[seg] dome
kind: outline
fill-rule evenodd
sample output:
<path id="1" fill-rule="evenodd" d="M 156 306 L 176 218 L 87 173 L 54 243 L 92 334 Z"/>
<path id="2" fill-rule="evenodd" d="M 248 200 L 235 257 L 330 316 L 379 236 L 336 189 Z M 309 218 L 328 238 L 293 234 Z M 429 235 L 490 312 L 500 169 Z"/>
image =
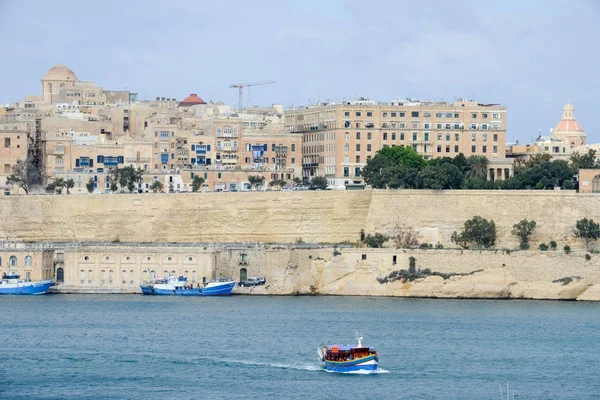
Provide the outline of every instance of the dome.
<path id="1" fill-rule="evenodd" d="M 572 110 L 574 109 L 571 103 L 570 102 L 568 103 L 564 106 L 564 110 Z"/>
<path id="2" fill-rule="evenodd" d="M 41 80 L 55 80 L 64 81 L 66 80 L 75 81 L 79 80 L 72 70 L 64 65 L 60 64 L 56 65 L 49 69 L 45 76 Z"/>
<path id="3" fill-rule="evenodd" d="M 561 120 L 556 126 L 553 131 L 556 132 L 584 132 L 583 128 L 581 126 L 577 121 L 573 120 Z"/>
<path id="4" fill-rule="evenodd" d="M 179 106 L 190 106 L 204 104 L 208 104 L 196 94 L 192 92 L 189 96 L 179 103 Z"/>

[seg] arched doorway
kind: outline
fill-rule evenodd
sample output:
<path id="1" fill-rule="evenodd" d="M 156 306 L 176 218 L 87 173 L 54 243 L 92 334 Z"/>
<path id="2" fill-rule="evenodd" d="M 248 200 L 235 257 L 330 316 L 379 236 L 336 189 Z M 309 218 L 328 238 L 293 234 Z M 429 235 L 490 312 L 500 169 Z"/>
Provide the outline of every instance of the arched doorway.
<path id="1" fill-rule="evenodd" d="M 56 281 L 59 282 L 64 282 L 64 270 L 62 267 L 58 267 L 56 271 Z"/>
<path id="2" fill-rule="evenodd" d="M 246 281 L 247 279 L 247 269 L 245 268 L 241 268 L 240 271 L 240 282 Z"/>
<path id="3" fill-rule="evenodd" d="M 595 176 L 594 177 L 592 181 L 592 193 L 600 193 L 600 174 L 599 174 Z"/>

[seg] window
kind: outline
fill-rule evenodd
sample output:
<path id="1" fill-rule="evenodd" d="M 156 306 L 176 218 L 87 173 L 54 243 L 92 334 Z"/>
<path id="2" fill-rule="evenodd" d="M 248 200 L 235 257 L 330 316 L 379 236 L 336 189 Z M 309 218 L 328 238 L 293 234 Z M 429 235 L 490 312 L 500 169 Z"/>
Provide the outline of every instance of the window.
<path id="1" fill-rule="evenodd" d="M 445 152 L 448 153 L 450 152 L 450 146 L 448 145 L 446 145 Z"/>
<path id="2" fill-rule="evenodd" d="M 481 129 L 483 130 L 487 130 L 488 128 L 488 124 L 481 124 Z"/>
<path id="3" fill-rule="evenodd" d="M 470 129 L 475 130 L 477 130 L 478 126 L 476 123 L 471 123 L 470 125 Z"/>
<path id="4" fill-rule="evenodd" d="M 424 139 L 425 141 L 429 141 L 429 132 L 425 132 L 424 135 Z"/>
<path id="5" fill-rule="evenodd" d="M 487 134 L 483 133 L 485 134 L 482 134 L 482 139 L 484 142 L 487 141 Z"/>
<path id="6" fill-rule="evenodd" d="M 414 129 L 418 129 L 418 124 L 417 122 L 413 122 L 412 124 L 412 128 Z"/>
<path id="7" fill-rule="evenodd" d="M 16 267 L 17 265 L 17 260 L 16 256 L 11 256 L 9 259 L 9 266 L 12 267 Z"/>
<path id="8" fill-rule="evenodd" d="M 371 144 L 367 144 L 367 151 L 370 152 L 371 150 Z"/>
<path id="9" fill-rule="evenodd" d="M 472 141 L 476 141 L 476 134 L 472 134 Z"/>
<path id="10" fill-rule="evenodd" d="M 360 140 L 360 132 L 356 132 L 356 139 L 359 140 Z"/>
<path id="11" fill-rule="evenodd" d="M 30 256 L 26 256 L 25 259 L 25 266 L 27 267 L 31 267 L 32 265 L 32 257 Z"/>
<path id="12" fill-rule="evenodd" d="M 498 134 L 494 134 L 493 137 L 493 141 L 496 142 L 498 141 Z"/>
<path id="13" fill-rule="evenodd" d="M 295 147 L 296 149 L 295 144 L 291 144 L 291 151 L 294 152 L 295 152 Z"/>
<path id="14" fill-rule="evenodd" d="M 431 124 L 429 123 L 424 123 L 424 129 L 431 129 Z"/>
<path id="15" fill-rule="evenodd" d="M 471 149 L 472 153 L 476 153 L 476 147 L 474 144 Z"/>
<path id="16" fill-rule="evenodd" d="M 397 257 L 395 254 L 392 259 L 392 265 L 396 265 L 397 263 Z"/>
<path id="17" fill-rule="evenodd" d="M 394 131 L 391 135 L 391 140 L 394 141 L 396 140 L 396 134 Z"/>
<path id="18" fill-rule="evenodd" d="M 492 116 L 493 119 L 498 119 L 500 118 L 500 114 L 498 113 L 493 113 Z"/>
<path id="19" fill-rule="evenodd" d="M 447 122 L 444 126 L 445 129 L 447 130 L 452 129 L 452 124 L 448 123 Z"/>
<path id="20" fill-rule="evenodd" d="M 344 149 L 347 153 L 349 150 L 349 145 L 347 142 L 344 146 Z"/>
<path id="21" fill-rule="evenodd" d="M 361 162 L 360 159 L 360 155 L 357 155 L 356 158 L 356 163 L 360 163 Z"/>
<path id="22" fill-rule="evenodd" d="M 391 112 L 391 117 L 397 117 L 397 113 L 395 112 Z"/>
<path id="23" fill-rule="evenodd" d="M 442 139 L 442 133 L 438 133 L 437 136 L 437 140 L 441 141 Z"/>
<path id="24" fill-rule="evenodd" d="M 412 140 L 414 141 L 418 140 L 418 134 L 417 132 L 413 132 L 412 136 Z"/>
<path id="25" fill-rule="evenodd" d="M 387 112 L 383 112 L 382 116 L 385 118 L 388 117 L 388 113 Z"/>
<path id="26" fill-rule="evenodd" d="M 4 164 L 4 173 L 6 174 L 10 174 L 11 172 L 11 168 L 10 164 Z"/>
<path id="27" fill-rule="evenodd" d="M 344 177 L 349 177 L 349 167 L 344 167 Z"/>
<path id="28" fill-rule="evenodd" d="M 436 125 L 436 129 L 442 129 L 443 125 L 444 124 L 438 123 Z"/>
<path id="29" fill-rule="evenodd" d="M 414 118 L 418 118 L 419 116 L 419 112 L 417 111 L 412 111 L 411 113 L 411 117 Z"/>
<path id="30" fill-rule="evenodd" d="M 295 164 L 295 158 L 291 158 L 291 164 Z"/>
<path id="31" fill-rule="evenodd" d="M 360 151 L 360 144 L 356 144 L 356 151 Z"/>
<path id="32" fill-rule="evenodd" d="M 404 118 L 406 115 L 406 113 L 404 112 L 400 112 L 399 114 L 399 118 L 400 117 Z"/>
<path id="33" fill-rule="evenodd" d="M 358 117 L 362 116 L 361 115 L 361 112 L 358 112 L 358 111 L 354 114 Z"/>
<path id="34" fill-rule="evenodd" d="M 367 258 L 367 254 L 362 254 L 361 258 L 362 260 L 366 260 Z"/>
<path id="35" fill-rule="evenodd" d="M 344 157 L 344 163 L 349 163 L 349 157 L 350 156 L 346 155 Z"/>
<path id="36" fill-rule="evenodd" d="M 355 167 L 354 176 L 356 177 L 360 177 L 361 175 L 361 168 L 359 167 Z"/>
<path id="37" fill-rule="evenodd" d="M 384 141 L 387 140 L 387 134 L 385 131 L 383 134 L 383 139 Z"/>
<path id="38" fill-rule="evenodd" d="M 441 145 L 437 145 L 437 152 L 440 153 L 442 152 Z"/>
<path id="39" fill-rule="evenodd" d="M 458 113 L 454 113 L 454 117 L 455 119 L 460 118 L 460 114 Z"/>
<path id="40" fill-rule="evenodd" d="M 488 118 L 488 114 L 486 113 L 482 113 L 482 118 Z"/>
<path id="41" fill-rule="evenodd" d="M 493 147 L 493 153 L 497 153 L 498 152 L 498 148 L 495 144 Z"/>
<path id="42" fill-rule="evenodd" d="M 371 140 L 372 138 L 372 134 L 373 133 L 369 132 L 367 134 L 367 140 Z"/>
<path id="43" fill-rule="evenodd" d="M 482 146 L 482 152 L 485 153 L 487 152 L 487 146 L 483 145 L 485 146 Z"/>
<path id="44" fill-rule="evenodd" d="M 459 140 L 459 134 L 455 133 L 454 136 L 454 140 L 457 141 Z"/>
<path id="45" fill-rule="evenodd" d="M 440 112 L 438 112 L 435 114 L 436 118 L 442 118 L 443 116 L 444 115 Z"/>
<path id="46" fill-rule="evenodd" d="M 431 112 L 424 112 L 424 115 L 423 116 L 427 118 L 430 118 L 431 116 Z"/>
<path id="47" fill-rule="evenodd" d="M 367 117 L 372 117 L 372 112 L 367 111 L 369 112 L 367 112 Z"/>
<path id="48" fill-rule="evenodd" d="M 400 133 L 400 140 L 404 140 L 404 133 Z"/>
<path id="49" fill-rule="evenodd" d="M 459 152 L 459 147 L 460 146 L 456 145 L 454 147 L 454 152 L 457 153 Z"/>
<path id="50" fill-rule="evenodd" d="M 475 119 L 477 118 L 477 113 L 472 113 L 472 118 Z"/>
<path id="51" fill-rule="evenodd" d="M 6 148 L 10 147 L 10 138 L 5 138 L 4 141 L 4 145 Z"/>

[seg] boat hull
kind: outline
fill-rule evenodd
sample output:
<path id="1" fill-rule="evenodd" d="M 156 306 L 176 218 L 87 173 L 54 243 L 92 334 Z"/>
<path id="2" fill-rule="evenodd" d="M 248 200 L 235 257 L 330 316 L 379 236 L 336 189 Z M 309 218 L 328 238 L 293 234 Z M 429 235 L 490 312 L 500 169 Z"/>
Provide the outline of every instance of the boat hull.
<path id="1" fill-rule="evenodd" d="M 235 282 L 228 282 L 228 283 L 216 286 L 211 286 L 203 288 L 184 289 L 180 288 L 159 288 L 148 285 L 146 286 L 141 286 L 142 293 L 145 295 L 179 296 L 226 296 L 230 295 L 232 290 L 235 285 Z"/>
<path id="2" fill-rule="evenodd" d="M 378 357 L 374 355 L 354 360 L 341 362 L 331 361 L 324 361 L 325 369 L 329 371 L 338 372 L 366 371 L 375 371 L 378 366 Z"/>
<path id="3" fill-rule="evenodd" d="M 53 281 L 39 281 L 37 282 L 32 282 L 14 283 L 4 284 L 0 285 L 0 295 L 33 295 L 46 294 L 50 287 L 53 285 Z"/>

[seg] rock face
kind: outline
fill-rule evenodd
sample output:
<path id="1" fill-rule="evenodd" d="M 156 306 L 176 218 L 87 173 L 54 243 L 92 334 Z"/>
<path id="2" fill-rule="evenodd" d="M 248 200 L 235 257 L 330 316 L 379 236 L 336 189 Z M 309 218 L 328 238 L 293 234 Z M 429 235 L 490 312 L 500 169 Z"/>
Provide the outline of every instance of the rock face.
<path id="1" fill-rule="evenodd" d="M 578 297 L 577 296 L 577 300 L 582 301 L 600 301 L 600 284 L 596 284 L 591 286 Z"/>
<path id="2" fill-rule="evenodd" d="M 554 300 L 574 300 L 587 291 L 590 285 L 588 283 L 585 279 L 574 279 L 571 283 L 567 284 L 537 281 L 535 282 L 519 282 L 512 286 L 510 292 L 510 298 L 531 299 Z"/>

